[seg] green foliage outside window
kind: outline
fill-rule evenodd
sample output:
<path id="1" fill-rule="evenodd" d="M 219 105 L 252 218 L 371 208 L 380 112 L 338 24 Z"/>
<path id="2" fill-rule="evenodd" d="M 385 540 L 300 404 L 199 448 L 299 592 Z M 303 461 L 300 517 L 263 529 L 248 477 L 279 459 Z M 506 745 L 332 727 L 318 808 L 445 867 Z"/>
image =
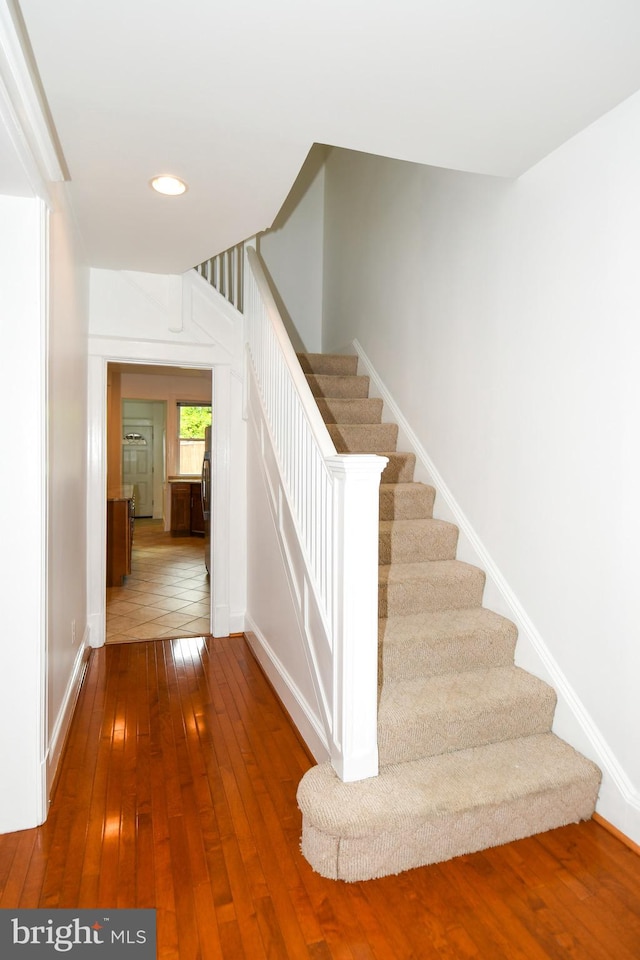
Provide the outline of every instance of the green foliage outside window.
<path id="1" fill-rule="evenodd" d="M 205 427 L 211 426 L 212 420 L 212 412 L 210 406 L 200 405 L 192 405 L 190 406 L 179 404 L 179 439 L 204 439 Z"/>

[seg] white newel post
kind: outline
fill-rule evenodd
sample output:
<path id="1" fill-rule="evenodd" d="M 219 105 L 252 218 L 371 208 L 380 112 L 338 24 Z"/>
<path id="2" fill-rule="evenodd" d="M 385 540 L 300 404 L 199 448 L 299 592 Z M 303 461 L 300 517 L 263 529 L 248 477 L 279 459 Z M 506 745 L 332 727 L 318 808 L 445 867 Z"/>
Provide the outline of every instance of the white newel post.
<path id="1" fill-rule="evenodd" d="M 380 474 L 388 461 L 384 456 L 351 454 L 325 458 L 334 483 L 334 540 L 335 544 L 333 650 L 334 680 L 332 765 L 343 781 L 354 781 L 378 775 L 377 721 L 378 667 L 378 530 Z"/>

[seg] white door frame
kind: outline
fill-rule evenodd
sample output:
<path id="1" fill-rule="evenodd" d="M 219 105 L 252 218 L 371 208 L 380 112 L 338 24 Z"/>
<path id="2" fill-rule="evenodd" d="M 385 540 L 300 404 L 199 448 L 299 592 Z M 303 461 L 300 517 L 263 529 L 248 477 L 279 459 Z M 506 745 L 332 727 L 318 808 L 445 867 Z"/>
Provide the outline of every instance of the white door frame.
<path id="1" fill-rule="evenodd" d="M 230 633 L 230 451 L 231 429 L 231 365 L 229 355 L 215 346 L 195 344 L 176 349 L 176 343 L 134 341 L 95 337 L 89 339 L 88 376 L 87 523 L 87 618 L 92 648 L 104 645 L 106 638 L 106 532 L 107 424 L 107 366 L 109 362 L 127 362 L 210 369 L 212 374 L 212 404 L 214 411 L 212 434 L 212 515 L 216 517 L 212 529 L 210 566 L 211 572 L 211 627 L 214 637 L 224 637 Z"/>

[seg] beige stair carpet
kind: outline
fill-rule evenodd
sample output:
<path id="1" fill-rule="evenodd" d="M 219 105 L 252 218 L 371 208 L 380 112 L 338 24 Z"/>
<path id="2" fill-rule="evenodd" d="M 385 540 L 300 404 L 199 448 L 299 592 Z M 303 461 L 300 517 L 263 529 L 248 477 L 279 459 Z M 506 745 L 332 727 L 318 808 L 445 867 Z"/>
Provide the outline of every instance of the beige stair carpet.
<path id="1" fill-rule="evenodd" d="M 317 872 L 328 878 L 354 881 L 378 878 L 484 849 L 592 817 L 601 775 L 596 767 L 550 733 L 514 740 L 382 767 L 378 778 L 343 784 L 328 763 L 316 766 L 305 775 L 298 789 L 298 802 L 303 814 L 302 852 Z"/>
<path id="2" fill-rule="evenodd" d="M 381 682 L 397 679 L 412 679 L 417 676 L 428 676 L 487 667 L 511 665 L 513 661 L 517 636 L 516 628 L 510 621 L 482 607 L 469 609 L 452 609 L 379 619 L 379 653 Z"/>
<path id="3" fill-rule="evenodd" d="M 380 453 L 390 458 L 380 485 L 379 562 L 379 685 L 378 736 L 380 776 L 356 783 L 342 783 L 329 764 L 320 764 L 304 775 L 297 793 L 303 817 L 302 851 L 313 867 L 325 877 L 353 881 L 379 877 L 469 853 L 592 816 L 601 779 L 597 767 L 551 733 L 556 697 L 550 686 L 513 665 L 517 632 L 513 623 L 481 606 L 486 575 L 478 567 L 456 560 L 458 532 L 455 525 L 433 518 L 434 488 L 414 481 L 415 455 L 397 451 L 397 425 L 382 422 L 382 401 L 368 397 L 369 378 L 357 375 L 357 357 L 303 354 L 299 360 L 337 450 L 346 453 Z"/>

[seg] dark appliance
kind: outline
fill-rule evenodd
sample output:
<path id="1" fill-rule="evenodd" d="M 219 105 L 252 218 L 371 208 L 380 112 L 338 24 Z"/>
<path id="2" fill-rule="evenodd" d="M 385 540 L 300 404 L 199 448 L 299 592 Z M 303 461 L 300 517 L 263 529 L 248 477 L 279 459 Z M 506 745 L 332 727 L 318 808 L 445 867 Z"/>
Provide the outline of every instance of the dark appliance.
<path id="1" fill-rule="evenodd" d="M 204 556 L 207 572 L 210 576 L 211 509 L 211 427 L 205 427 L 205 450 L 202 469 L 201 487 L 202 505 L 204 521 Z"/>

